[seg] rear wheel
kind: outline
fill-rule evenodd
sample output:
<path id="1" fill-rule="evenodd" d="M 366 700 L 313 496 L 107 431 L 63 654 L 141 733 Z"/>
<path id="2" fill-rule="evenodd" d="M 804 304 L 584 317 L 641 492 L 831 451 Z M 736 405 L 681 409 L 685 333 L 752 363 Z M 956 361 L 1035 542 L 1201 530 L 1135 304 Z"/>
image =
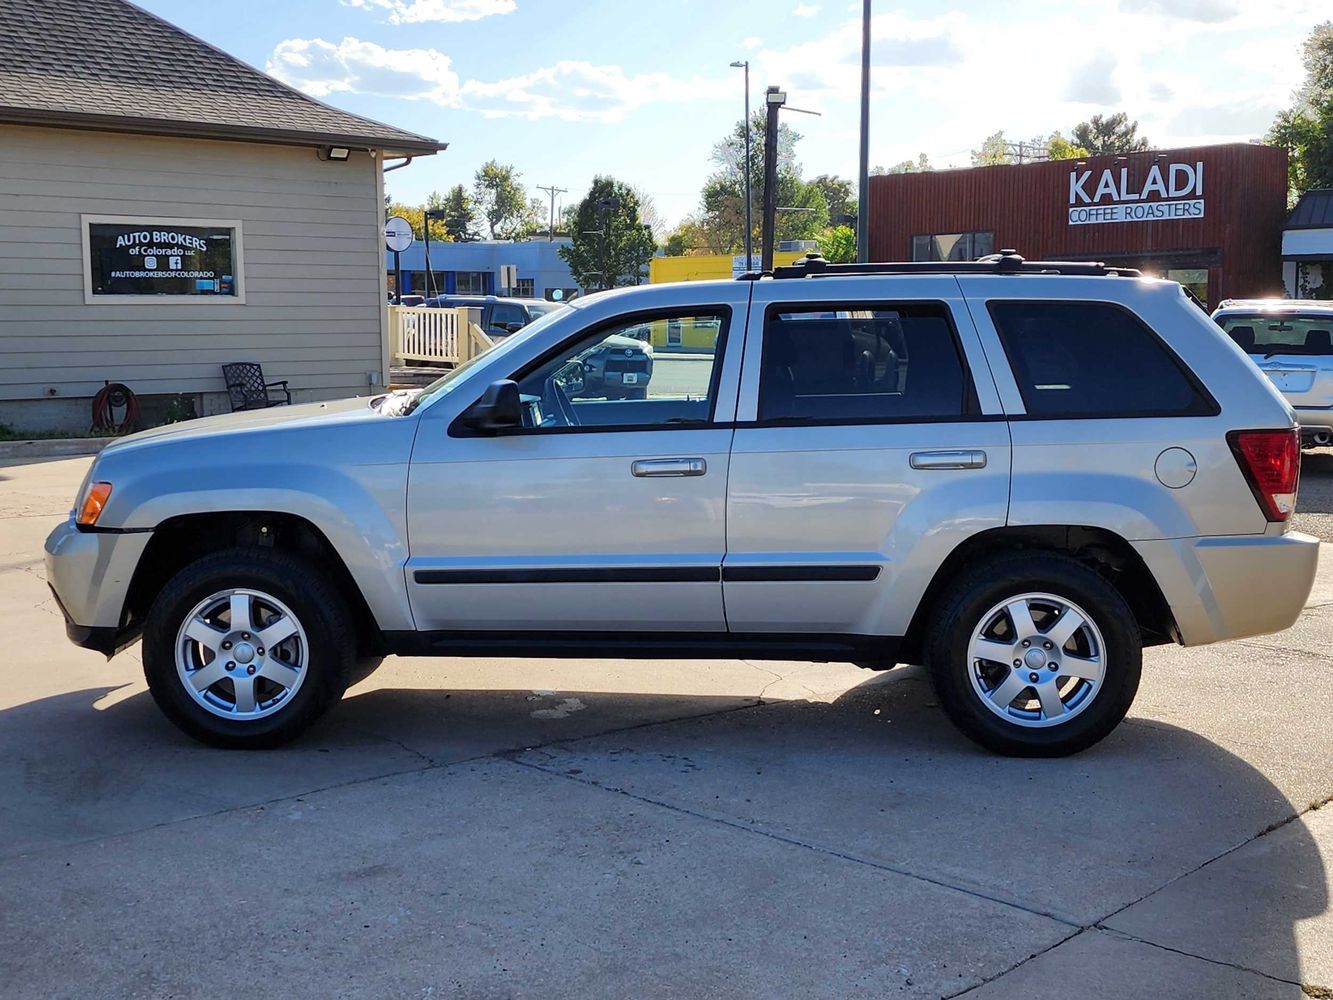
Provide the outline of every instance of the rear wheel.
<path id="1" fill-rule="evenodd" d="M 247 749 L 271 748 L 293 739 L 311 725 L 341 697 L 356 667 L 356 646 L 345 601 L 323 574 L 305 560 L 270 549 L 232 549 L 205 557 L 183 569 L 163 587 L 149 613 L 143 635 L 143 661 L 150 692 L 167 717 L 190 736 L 216 746 Z"/>
<path id="2" fill-rule="evenodd" d="M 1117 590 L 1095 572 L 1069 557 L 1055 554 L 1011 554 L 983 561 L 954 583 L 940 601 L 931 622 L 927 660 L 943 709 L 964 734 L 984 747 L 1005 755 L 1051 757 L 1076 753 L 1103 739 L 1123 719 L 1136 693 L 1141 671 L 1141 637 L 1134 616 Z"/>

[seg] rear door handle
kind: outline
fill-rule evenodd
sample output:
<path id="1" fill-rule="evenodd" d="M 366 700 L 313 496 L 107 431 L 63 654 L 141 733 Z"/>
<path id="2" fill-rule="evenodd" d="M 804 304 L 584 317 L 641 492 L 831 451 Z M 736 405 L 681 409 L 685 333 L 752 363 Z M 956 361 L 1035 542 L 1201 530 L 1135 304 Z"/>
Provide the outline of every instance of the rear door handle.
<path id="1" fill-rule="evenodd" d="M 634 461 L 631 465 L 632 476 L 644 478 L 669 477 L 693 477 L 705 475 L 707 467 L 704 458 L 681 458 L 642 460 Z"/>
<path id="2" fill-rule="evenodd" d="M 987 460 L 986 452 L 981 450 L 944 450 L 915 452 L 909 456 L 910 468 L 917 469 L 951 470 L 986 468 Z"/>

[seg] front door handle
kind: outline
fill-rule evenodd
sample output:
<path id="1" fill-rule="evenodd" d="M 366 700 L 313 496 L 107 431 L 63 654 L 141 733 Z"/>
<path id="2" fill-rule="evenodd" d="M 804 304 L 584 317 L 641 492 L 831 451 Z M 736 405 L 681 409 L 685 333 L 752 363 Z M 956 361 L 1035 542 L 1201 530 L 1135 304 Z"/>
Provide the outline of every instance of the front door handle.
<path id="1" fill-rule="evenodd" d="M 681 458 L 642 460 L 634 461 L 631 465 L 632 476 L 644 478 L 669 477 L 692 477 L 705 475 L 707 467 L 704 458 Z"/>
<path id="2" fill-rule="evenodd" d="M 909 456 L 910 467 L 914 469 L 949 470 L 986 468 L 987 460 L 986 452 L 981 450 L 944 450 L 915 452 Z"/>

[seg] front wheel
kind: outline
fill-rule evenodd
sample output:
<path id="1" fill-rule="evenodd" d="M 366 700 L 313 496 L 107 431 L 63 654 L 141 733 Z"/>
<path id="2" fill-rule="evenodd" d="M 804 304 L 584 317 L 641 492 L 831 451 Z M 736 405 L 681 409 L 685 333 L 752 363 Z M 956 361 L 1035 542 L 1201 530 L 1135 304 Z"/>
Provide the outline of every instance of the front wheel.
<path id="1" fill-rule="evenodd" d="M 1076 753 L 1100 741 L 1121 722 L 1136 695 L 1141 669 L 1141 637 L 1134 616 L 1118 591 L 1098 574 L 1070 557 L 1054 554 L 1009 554 L 989 559 L 972 568 L 948 589 L 932 617 L 926 661 L 943 709 L 966 736 L 987 749 L 1010 756 L 1053 757 Z"/>
<path id="2" fill-rule="evenodd" d="M 257 749 L 274 747 L 295 738 L 339 700 L 356 668 L 356 644 L 343 598 L 316 567 L 292 555 L 263 548 L 229 550 L 208 556 L 185 567 L 163 587 L 148 614 L 143 635 L 142 659 L 151 695 L 167 717 L 187 734 L 203 742 L 226 748 Z"/>

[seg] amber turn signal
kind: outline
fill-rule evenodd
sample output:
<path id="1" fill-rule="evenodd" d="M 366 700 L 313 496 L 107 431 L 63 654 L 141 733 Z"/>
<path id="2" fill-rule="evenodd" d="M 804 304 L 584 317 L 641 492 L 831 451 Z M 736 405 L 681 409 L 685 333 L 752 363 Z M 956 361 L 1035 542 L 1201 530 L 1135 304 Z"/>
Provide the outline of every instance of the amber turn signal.
<path id="1" fill-rule="evenodd" d="M 84 501 L 77 517 L 77 524 L 84 526 L 94 526 L 98 520 L 112 491 L 112 485 L 107 482 L 97 482 L 92 485 Z"/>

